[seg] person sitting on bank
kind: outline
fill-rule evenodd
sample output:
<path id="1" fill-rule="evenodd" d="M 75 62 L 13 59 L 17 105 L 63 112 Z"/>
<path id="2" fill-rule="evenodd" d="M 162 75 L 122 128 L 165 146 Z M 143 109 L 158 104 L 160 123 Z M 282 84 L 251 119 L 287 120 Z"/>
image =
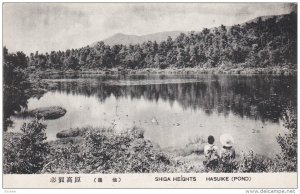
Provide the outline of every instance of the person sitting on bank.
<path id="1" fill-rule="evenodd" d="M 233 148 L 234 140 L 232 136 L 228 134 L 223 134 L 222 136 L 221 134 L 220 140 L 222 147 L 220 151 L 220 161 L 222 168 L 223 171 L 226 172 L 231 172 L 236 168 L 235 153 L 235 149 Z"/>
<path id="2" fill-rule="evenodd" d="M 205 159 L 207 159 L 203 162 L 206 167 L 210 169 L 212 169 L 216 168 L 219 164 L 219 158 L 218 151 L 218 147 L 214 145 L 214 141 L 215 141 L 214 137 L 210 135 L 208 138 L 208 144 L 204 146 L 204 151 Z"/>

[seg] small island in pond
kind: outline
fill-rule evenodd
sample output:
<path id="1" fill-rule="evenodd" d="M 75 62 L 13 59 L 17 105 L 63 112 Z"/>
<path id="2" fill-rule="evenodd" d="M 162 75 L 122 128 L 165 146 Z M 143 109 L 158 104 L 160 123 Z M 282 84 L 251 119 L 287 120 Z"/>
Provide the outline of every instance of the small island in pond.
<path id="1" fill-rule="evenodd" d="M 31 110 L 26 110 L 20 113 L 18 116 L 27 117 L 35 117 L 39 119 L 51 120 L 60 118 L 61 117 L 65 115 L 67 111 L 63 108 L 58 106 L 53 106 L 51 107 L 44 107 L 38 108 Z"/>

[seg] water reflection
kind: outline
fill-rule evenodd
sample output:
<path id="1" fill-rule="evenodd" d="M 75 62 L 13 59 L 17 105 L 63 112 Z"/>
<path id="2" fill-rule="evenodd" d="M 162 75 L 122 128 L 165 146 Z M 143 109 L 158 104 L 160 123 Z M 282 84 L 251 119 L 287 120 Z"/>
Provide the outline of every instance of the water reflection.
<path id="1" fill-rule="evenodd" d="M 95 78 L 82 78 L 65 81 L 61 79 L 52 81 L 50 89 L 75 95 L 96 96 L 102 102 L 112 95 L 118 99 L 124 97 L 134 99 L 144 98 L 150 101 L 157 101 L 161 99 L 170 103 L 171 107 L 176 100 L 184 109 L 191 109 L 195 110 L 200 109 L 204 110 L 206 114 L 210 115 L 214 112 L 227 116 L 230 112 L 241 117 L 245 117 L 257 120 L 266 121 L 279 122 L 280 117 L 284 107 L 288 104 L 296 107 L 296 77 L 262 76 L 241 76 L 223 75 L 219 76 L 215 75 L 185 76 L 158 76 L 150 75 L 148 76 L 115 76 L 113 77 L 103 76 Z M 141 84 L 139 80 L 147 80 Z M 174 78 L 180 81 L 174 83 Z"/>
<path id="2" fill-rule="evenodd" d="M 217 146 L 221 146 L 218 139 L 222 133 L 231 133 L 237 143 L 235 146 L 238 153 L 251 149 L 256 153 L 273 156 L 281 149 L 276 141 L 276 135 L 285 131 L 280 116 L 287 103 L 296 107 L 296 77 L 260 76 L 206 75 L 188 76 L 152 76 L 109 76 L 64 78 L 48 80 L 50 90 L 40 99 L 30 98 L 27 108 L 32 109 L 47 106 L 62 106 L 68 111 L 64 116 L 56 120 L 46 121 L 48 139 L 55 139 L 56 133 L 62 130 L 77 127 L 81 127 L 89 125 L 96 126 L 112 127 L 116 130 L 121 130 L 132 127 L 134 125 L 145 129 L 145 137 L 165 148 L 170 147 L 183 147 L 191 137 L 215 135 Z M 25 119 L 14 118 L 15 127 L 10 130 L 19 130 Z"/>

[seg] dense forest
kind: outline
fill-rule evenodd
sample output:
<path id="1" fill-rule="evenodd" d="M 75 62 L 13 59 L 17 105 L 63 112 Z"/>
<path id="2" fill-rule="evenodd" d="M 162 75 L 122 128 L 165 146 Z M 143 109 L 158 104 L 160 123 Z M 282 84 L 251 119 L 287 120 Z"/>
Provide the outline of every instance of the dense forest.
<path id="1" fill-rule="evenodd" d="M 64 51 L 52 51 L 49 53 L 42 54 L 38 52 L 25 56 L 29 66 L 33 69 L 80 70 L 113 68 L 124 69 L 159 68 L 159 69 L 172 68 L 201 67 L 208 68 L 221 67 L 241 67 L 250 68 L 280 66 L 288 66 L 288 68 L 296 68 L 297 56 L 297 14 L 294 12 L 284 15 L 258 18 L 243 24 L 227 27 L 223 25 L 210 29 L 205 28 L 201 31 L 197 32 L 181 33 L 174 41 L 170 36 L 166 40 L 159 43 L 150 41 L 134 45 L 115 45 L 111 47 L 100 41 L 93 46 L 88 46 L 77 49 L 71 49 Z"/>

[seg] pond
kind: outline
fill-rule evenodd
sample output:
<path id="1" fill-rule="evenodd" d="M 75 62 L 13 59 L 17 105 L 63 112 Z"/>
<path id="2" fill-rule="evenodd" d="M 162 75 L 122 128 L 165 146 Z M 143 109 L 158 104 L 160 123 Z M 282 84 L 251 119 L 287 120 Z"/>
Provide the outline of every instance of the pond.
<path id="1" fill-rule="evenodd" d="M 296 106 L 297 100 L 297 77 L 270 76 L 262 75 L 253 76 L 231 75 L 151 75 L 85 76 L 63 77 L 48 79 L 49 89 L 41 98 L 31 98 L 28 102 L 28 109 L 50 106 L 62 106 L 68 111 L 64 116 L 56 120 L 50 120 L 44 121 L 47 126 L 46 132 L 49 141 L 56 138 L 56 133 L 65 129 L 87 126 L 102 127 L 108 127 L 118 131 L 135 126 L 143 128 L 145 132 L 145 138 L 149 139 L 163 148 L 179 148 L 184 146 L 192 139 L 199 137 L 215 136 L 216 144 L 220 146 L 219 138 L 222 133 L 230 133 L 234 138 L 237 152 L 245 151 L 252 149 L 255 153 L 273 156 L 279 152 L 280 148 L 276 141 L 277 134 L 285 132 L 281 115 L 287 105 Z M 20 129 L 22 123 L 29 120 L 22 118 L 12 118 L 14 125 L 10 130 L 16 131 Z"/>

